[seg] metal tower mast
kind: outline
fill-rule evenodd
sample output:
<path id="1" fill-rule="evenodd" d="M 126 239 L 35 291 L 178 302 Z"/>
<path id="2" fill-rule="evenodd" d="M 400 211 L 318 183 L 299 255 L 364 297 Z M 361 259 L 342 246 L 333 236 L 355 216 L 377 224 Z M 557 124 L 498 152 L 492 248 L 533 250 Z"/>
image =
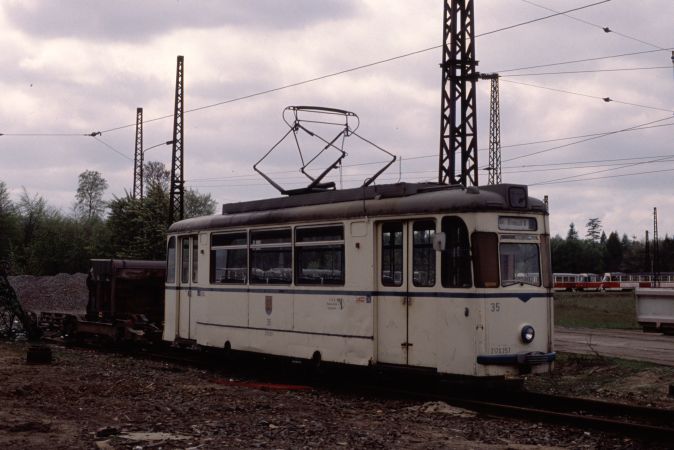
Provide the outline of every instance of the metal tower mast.
<path id="1" fill-rule="evenodd" d="M 133 198 L 143 199 L 143 167 L 144 163 L 143 158 L 143 132 L 142 128 L 143 124 L 143 108 L 137 108 L 136 117 L 135 151 L 134 164 Z"/>
<path id="2" fill-rule="evenodd" d="M 644 272 L 651 272 L 652 274 L 653 269 L 652 260 L 650 254 L 649 230 L 645 230 L 645 240 L 644 263 Z"/>
<path id="3" fill-rule="evenodd" d="M 184 56 L 177 56 L 177 62 L 176 79 L 175 100 L 172 155 L 169 210 L 169 222 L 172 223 L 177 220 L 182 220 L 184 216 L 184 176 L 183 172 L 184 150 L 184 124 L 183 120 L 184 104 Z"/>
<path id="4" fill-rule="evenodd" d="M 441 136 L 439 166 L 439 183 L 444 184 L 478 185 L 477 172 L 477 135 L 476 112 L 476 83 L 477 79 L 475 53 L 474 0 L 445 0 L 444 9 L 442 80 L 443 88 L 441 106 Z M 457 165 L 456 157 L 461 159 Z"/>
<path id="5" fill-rule="evenodd" d="M 653 287 L 660 287 L 659 259 L 658 228 L 657 212 L 657 208 L 654 208 L 653 211 L 654 228 L 653 235 Z"/>
<path id="6" fill-rule="evenodd" d="M 499 75 L 495 73 L 493 74 L 483 74 L 479 76 L 483 79 L 491 79 L 490 100 L 490 117 L 489 140 L 489 177 L 488 184 L 490 185 L 502 183 L 501 174 L 501 152 L 500 129 L 500 116 L 499 93 Z"/>

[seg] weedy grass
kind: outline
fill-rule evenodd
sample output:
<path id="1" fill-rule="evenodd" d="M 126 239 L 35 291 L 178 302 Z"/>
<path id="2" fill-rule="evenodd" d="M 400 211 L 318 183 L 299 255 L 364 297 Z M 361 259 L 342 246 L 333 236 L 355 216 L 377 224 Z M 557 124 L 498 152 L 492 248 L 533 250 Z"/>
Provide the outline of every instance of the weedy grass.
<path id="1" fill-rule="evenodd" d="M 554 304 L 555 324 L 559 326 L 572 327 L 626 329 L 639 329 L 636 317 L 634 292 L 554 292 Z"/>

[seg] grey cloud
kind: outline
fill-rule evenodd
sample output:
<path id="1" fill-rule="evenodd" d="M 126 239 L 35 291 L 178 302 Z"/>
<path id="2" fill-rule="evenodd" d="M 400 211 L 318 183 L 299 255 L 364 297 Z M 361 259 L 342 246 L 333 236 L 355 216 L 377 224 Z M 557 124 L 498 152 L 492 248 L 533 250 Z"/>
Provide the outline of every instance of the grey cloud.
<path id="1" fill-rule="evenodd" d="M 62 2 L 42 0 L 33 2 L 14 3 L 10 6 L 4 6 L 4 13 L 10 22 L 27 34 L 56 38 L 67 37 L 100 40 L 131 41 L 150 38 L 154 35 L 184 28 L 211 28 L 223 26 L 241 26 L 263 29 L 283 29 L 302 28 L 320 21 L 346 19 L 355 14 L 356 6 L 353 0 L 275 0 L 231 1 L 204 0 L 197 2 L 176 0 L 174 5 L 167 5 L 165 1 L 154 0 L 139 2 L 135 0 L 106 1 L 74 0 Z"/>

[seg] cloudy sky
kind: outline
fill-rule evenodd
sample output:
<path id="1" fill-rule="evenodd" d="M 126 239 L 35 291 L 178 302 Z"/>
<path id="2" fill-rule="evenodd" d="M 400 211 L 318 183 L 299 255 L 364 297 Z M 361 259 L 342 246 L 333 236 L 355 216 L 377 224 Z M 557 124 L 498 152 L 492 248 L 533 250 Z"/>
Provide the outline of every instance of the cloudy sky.
<path id="1" fill-rule="evenodd" d="M 109 183 L 107 198 L 132 190 L 136 107 L 144 108 L 144 148 L 171 140 L 177 54 L 185 57 L 185 185 L 211 195 L 220 203 L 276 196 L 277 192 L 251 168 L 289 129 L 281 117 L 286 105 L 313 105 L 354 111 L 361 119 L 358 134 L 401 158 L 378 181 L 437 181 L 440 125 L 442 1 L 324 0 L 174 1 L 144 0 L 92 1 L 4 0 L 0 1 L 0 58 L 3 68 L 0 78 L 0 177 L 16 200 L 24 188 L 67 213 L 73 204 L 78 174 L 87 169 L 100 171 Z M 549 196 L 552 232 L 565 235 L 572 221 L 583 235 L 588 218 L 600 218 L 606 232 L 616 231 L 640 238 L 653 227 L 653 206 L 658 208 L 660 236 L 674 234 L 674 77 L 671 49 L 674 45 L 674 0 L 481 0 L 476 2 L 476 51 L 481 73 L 500 72 L 502 172 L 503 182 L 528 184 L 534 197 Z M 344 143 L 348 157 L 333 179 L 344 187 L 354 187 L 376 171 L 386 158 L 378 149 L 351 137 Z M 301 186 L 296 154 L 284 141 L 263 169 L 287 189 Z M 488 164 L 489 81 L 478 83 L 479 168 Z M 147 151 L 144 158 L 170 163 L 171 146 L 162 145 Z M 497 30 L 593 3 L 599 4 L 503 31 Z M 395 60 L 330 77 L 324 76 L 391 58 Z M 487 171 L 479 171 L 480 184 L 487 184 Z"/>

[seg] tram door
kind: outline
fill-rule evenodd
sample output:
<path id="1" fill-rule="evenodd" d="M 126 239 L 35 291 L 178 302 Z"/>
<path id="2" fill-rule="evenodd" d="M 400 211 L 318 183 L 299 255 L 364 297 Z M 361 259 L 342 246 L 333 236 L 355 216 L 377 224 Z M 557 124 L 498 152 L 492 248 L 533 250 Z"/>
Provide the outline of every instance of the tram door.
<path id="1" fill-rule="evenodd" d="M 198 270 L 198 235 L 180 237 L 179 241 L 180 255 L 179 254 L 180 267 L 179 276 L 177 280 L 177 299 L 178 321 L 177 326 L 178 336 L 185 339 L 191 339 L 191 311 L 193 291 L 193 284 L 197 282 Z"/>
<path id="2" fill-rule="evenodd" d="M 434 364 L 435 349 L 432 335 L 435 322 L 435 302 L 423 292 L 433 293 L 435 282 L 436 253 L 433 249 L 433 240 L 435 233 L 435 221 L 431 219 L 409 221 L 395 221 L 379 223 L 377 228 L 378 268 L 377 339 L 377 360 L 383 363 L 425 366 Z"/>

